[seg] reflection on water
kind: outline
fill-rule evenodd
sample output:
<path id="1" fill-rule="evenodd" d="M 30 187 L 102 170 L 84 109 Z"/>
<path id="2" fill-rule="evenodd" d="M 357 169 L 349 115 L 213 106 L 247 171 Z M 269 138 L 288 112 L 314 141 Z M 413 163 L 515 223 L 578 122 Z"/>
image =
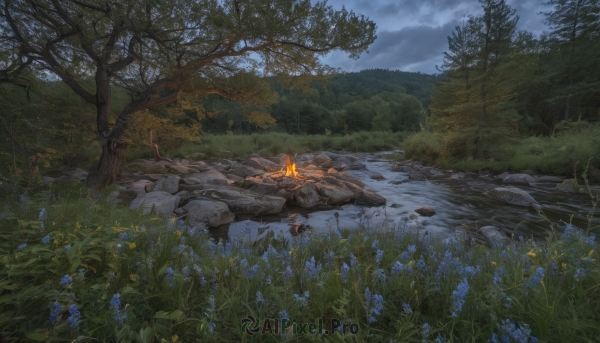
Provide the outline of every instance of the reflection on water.
<path id="1" fill-rule="evenodd" d="M 350 204 L 337 207 L 333 209 L 313 212 L 296 207 L 286 208 L 281 214 L 256 218 L 239 218 L 230 225 L 211 230 L 212 237 L 228 239 L 229 235 L 254 241 L 270 232 L 291 239 L 290 228 L 292 223 L 309 225 L 315 233 L 338 227 L 342 228 L 373 227 L 384 225 L 395 227 L 411 226 L 422 232 L 428 231 L 442 236 L 451 234 L 456 227 L 467 226 L 471 232 L 487 225 L 492 225 L 509 234 L 514 233 L 515 237 L 522 236 L 541 238 L 549 227 L 548 223 L 531 207 L 512 206 L 489 198 L 482 193 L 496 187 L 509 186 L 499 180 L 474 177 L 459 180 L 435 179 L 424 181 L 408 181 L 408 173 L 391 171 L 391 161 L 380 158 L 375 155 L 369 155 L 361 162 L 367 165 L 367 170 L 347 172 L 358 177 L 365 183 L 365 187 L 375 191 L 387 199 L 387 206 L 366 208 Z M 549 219 L 555 222 L 569 222 L 571 214 L 573 224 L 582 228 L 587 228 L 586 216 L 591 209 L 590 199 L 588 194 L 566 193 L 555 190 L 557 183 L 545 182 L 532 186 L 519 184 L 511 186 L 523 189 L 536 199 Z M 414 210 L 424 206 L 432 207 L 437 213 L 431 217 L 422 217 L 415 214 Z M 371 172 L 381 173 L 386 178 L 379 181 L 369 178 Z M 600 224 L 598 214 L 594 219 L 595 225 Z M 408 220 L 411 214 L 417 215 L 416 220 Z M 337 219 L 335 213 L 340 214 Z"/>

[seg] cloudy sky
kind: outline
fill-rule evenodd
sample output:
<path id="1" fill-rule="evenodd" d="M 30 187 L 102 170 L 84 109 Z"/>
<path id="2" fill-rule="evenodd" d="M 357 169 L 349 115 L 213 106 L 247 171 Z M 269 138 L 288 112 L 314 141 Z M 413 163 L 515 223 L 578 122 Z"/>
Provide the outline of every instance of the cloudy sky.
<path id="1" fill-rule="evenodd" d="M 331 67 L 339 67 L 346 71 L 359 71 L 364 69 L 377 68 L 428 73 L 436 73 L 435 65 L 440 65 L 442 61 L 442 54 L 447 48 L 447 38 L 455 27 L 461 23 L 465 15 L 478 15 L 482 13 L 481 6 L 477 0 L 331 0 L 327 2 L 336 9 L 346 8 L 371 19 L 377 24 L 377 39 L 369 48 L 369 54 L 364 53 L 359 60 L 350 59 L 347 54 L 339 51 L 333 52 L 322 60 Z M 537 15 L 541 11 L 549 11 L 552 7 L 540 5 L 544 0 L 507 0 L 508 4 L 517 10 L 517 14 L 520 18 L 518 28 L 539 34 L 548 29 L 543 23 L 543 15 Z"/>

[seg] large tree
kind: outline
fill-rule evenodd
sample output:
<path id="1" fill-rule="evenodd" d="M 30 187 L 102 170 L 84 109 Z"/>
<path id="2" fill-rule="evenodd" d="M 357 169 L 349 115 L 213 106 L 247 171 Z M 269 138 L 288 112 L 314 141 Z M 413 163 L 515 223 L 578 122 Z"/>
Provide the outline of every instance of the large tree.
<path id="1" fill-rule="evenodd" d="M 25 69 L 37 71 L 40 76 L 59 78 L 74 92 L 97 109 L 96 124 L 102 150 L 99 164 L 89 170 L 88 185 L 107 185 L 116 181 L 126 144 L 122 139 L 132 113 L 181 100 L 181 96 L 192 95 L 183 105 L 190 109 L 189 99 L 208 94 L 217 94 L 233 100 L 265 105 L 273 100 L 256 85 L 258 77 L 245 69 L 261 68 L 265 75 L 289 74 L 300 75 L 315 75 L 328 70 L 318 62 L 320 57 L 336 48 L 346 51 L 355 59 L 375 40 L 375 24 L 367 18 L 345 10 L 336 11 L 324 1 L 312 5 L 310 0 L 33 0 L 4 0 L 0 16 L 0 40 L 4 69 L 0 75 L 4 79 L 13 80 Z M 121 109 L 112 126 L 111 109 L 112 90 L 114 86 L 125 88 L 131 97 L 130 102 Z"/>

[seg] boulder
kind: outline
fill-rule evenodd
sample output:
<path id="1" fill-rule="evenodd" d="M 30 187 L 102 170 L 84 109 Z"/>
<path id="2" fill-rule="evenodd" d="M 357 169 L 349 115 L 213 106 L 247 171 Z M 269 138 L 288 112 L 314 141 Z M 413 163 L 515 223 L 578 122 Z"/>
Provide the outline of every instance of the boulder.
<path id="1" fill-rule="evenodd" d="M 535 178 L 527 174 L 521 173 L 523 174 L 511 174 L 506 176 L 501 180 L 504 182 L 509 183 L 513 183 L 528 184 L 535 183 Z"/>
<path id="2" fill-rule="evenodd" d="M 327 170 L 327 174 L 334 174 L 339 172 L 335 169 L 333 168 L 332 168 L 331 168 Z"/>
<path id="3" fill-rule="evenodd" d="M 278 184 L 279 188 L 285 189 L 286 190 L 290 190 L 302 185 L 302 182 L 298 180 L 291 178 L 282 178 L 282 179 Z"/>
<path id="4" fill-rule="evenodd" d="M 244 165 L 257 169 L 259 169 L 272 172 L 281 170 L 281 166 L 271 161 L 261 157 L 252 157 L 246 161 Z"/>
<path id="5" fill-rule="evenodd" d="M 166 192 L 170 194 L 174 194 L 178 192 L 179 187 L 180 177 L 178 176 L 169 176 L 169 177 L 161 179 L 155 182 L 152 191 L 161 191 Z"/>
<path id="6" fill-rule="evenodd" d="M 331 158 L 325 154 L 319 154 L 312 159 L 311 164 L 324 168 L 330 168 L 333 166 L 332 163 Z"/>
<path id="7" fill-rule="evenodd" d="M 358 178 L 344 172 L 340 172 L 332 175 L 334 177 L 340 180 L 341 180 L 352 183 L 361 187 L 364 187 L 364 183 Z"/>
<path id="8" fill-rule="evenodd" d="M 375 172 L 371 172 L 370 177 L 371 179 L 378 180 L 384 180 L 385 178 L 382 174 Z"/>
<path id="9" fill-rule="evenodd" d="M 409 179 L 417 181 L 424 181 L 427 179 L 425 175 L 424 176 L 421 172 L 414 170 L 409 173 Z"/>
<path id="10" fill-rule="evenodd" d="M 242 165 L 241 166 L 229 169 L 229 174 L 235 175 L 239 177 L 244 178 L 250 176 L 256 176 L 257 174 L 256 170 L 253 168 L 248 166 Z"/>
<path id="11" fill-rule="evenodd" d="M 364 189 L 360 186 L 353 183 L 338 179 L 334 177 L 330 176 L 325 176 L 322 180 L 329 183 L 337 186 L 346 188 L 356 193 L 362 190 Z"/>
<path id="12" fill-rule="evenodd" d="M 320 200 L 318 196 L 317 188 L 315 184 L 311 182 L 305 182 L 300 188 L 295 191 L 294 199 L 295 199 L 297 204 L 301 207 L 306 208 L 312 208 L 320 205 Z"/>
<path id="13" fill-rule="evenodd" d="M 228 180 L 223 174 L 218 171 L 213 169 L 210 169 L 201 173 L 195 173 L 184 177 L 183 180 L 186 184 L 205 184 L 220 185 L 225 186 L 229 184 Z"/>
<path id="14" fill-rule="evenodd" d="M 278 190 L 271 195 L 279 197 L 286 199 L 286 201 L 290 201 L 294 199 L 294 193 L 289 192 L 283 189 L 280 189 Z"/>
<path id="15" fill-rule="evenodd" d="M 192 200 L 184 206 L 182 208 L 188 212 L 187 218 L 190 225 L 194 226 L 200 223 L 204 223 L 209 227 L 217 227 L 220 225 L 231 223 L 234 219 L 235 215 L 229 209 L 228 205 L 223 202 L 210 199 L 201 199 L 197 200 Z"/>
<path id="16" fill-rule="evenodd" d="M 361 206 L 384 206 L 386 203 L 386 199 L 379 195 L 374 192 L 364 189 L 356 193 L 355 200 L 355 204 Z"/>
<path id="17" fill-rule="evenodd" d="M 263 182 L 264 181 L 260 178 L 254 177 L 246 177 L 243 183 L 243 187 L 244 187 L 248 188 L 258 184 L 262 184 Z"/>
<path id="18" fill-rule="evenodd" d="M 236 175 L 230 174 L 225 174 L 226 177 L 230 180 L 234 181 L 234 183 L 243 184 L 245 180 L 244 179 L 243 177 L 240 177 Z"/>
<path id="19" fill-rule="evenodd" d="M 268 195 L 274 193 L 278 188 L 279 187 L 275 184 L 269 183 L 259 183 L 261 184 L 256 184 L 249 188 L 249 191 L 254 192 L 259 194 Z"/>
<path id="20" fill-rule="evenodd" d="M 544 175 L 537 178 L 537 182 L 555 182 L 560 183 L 564 181 L 564 179 L 559 177 L 555 176 Z"/>
<path id="21" fill-rule="evenodd" d="M 365 164 L 359 162 L 355 162 L 351 164 L 349 168 L 351 170 L 362 170 L 367 169 Z"/>
<path id="22" fill-rule="evenodd" d="M 154 184 L 153 182 L 146 180 L 137 180 L 139 181 L 132 182 L 129 189 L 137 194 L 137 197 L 145 196 L 146 192 L 147 194 L 146 187 L 152 188 Z"/>
<path id="23" fill-rule="evenodd" d="M 571 192 L 576 193 L 574 192 L 579 192 L 580 188 L 576 180 L 572 179 L 567 179 L 569 180 L 565 180 L 561 183 L 557 185 L 556 189 L 563 192 Z"/>
<path id="24" fill-rule="evenodd" d="M 512 187 L 498 187 L 483 193 L 491 198 L 501 201 L 514 205 L 523 206 L 539 206 L 536 200 L 531 197 L 527 192 L 518 188 Z"/>
<path id="25" fill-rule="evenodd" d="M 257 215 L 277 214 L 281 211 L 286 201 L 284 198 L 260 194 L 236 187 L 226 186 L 215 186 L 200 190 L 196 190 L 192 193 L 196 196 L 206 197 L 226 203 L 231 211 L 237 215 Z"/>
<path id="26" fill-rule="evenodd" d="M 321 196 L 327 198 L 325 202 L 326 204 L 333 205 L 345 203 L 351 201 L 354 197 L 354 192 L 346 188 L 333 185 L 329 183 L 324 182 L 320 182 L 316 184 L 317 189 L 317 193 Z"/>
<path id="27" fill-rule="evenodd" d="M 179 196 L 168 194 L 170 193 L 159 191 L 154 191 L 146 194 L 145 196 L 136 198 L 131 204 L 129 208 L 134 209 L 142 208 L 142 211 L 144 215 L 150 214 L 153 209 L 159 214 L 163 216 L 169 216 L 178 206 L 181 199 Z"/>
<path id="28" fill-rule="evenodd" d="M 436 214 L 435 210 L 434 210 L 429 207 L 421 207 L 423 208 L 416 209 L 415 212 L 423 216 L 427 216 L 428 217 L 432 216 Z"/>
<path id="29" fill-rule="evenodd" d="M 190 192 L 186 190 L 182 190 L 175 194 L 175 195 L 180 197 L 182 202 L 190 198 L 191 196 Z"/>
<path id="30" fill-rule="evenodd" d="M 191 168 L 187 166 L 185 166 L 181 164 L 174 164 L 169 166 L 169 171 L 176 173 L 183 174 L 190 174 L 196 172 L 198 171 L 194 168 Z"/>
<path id="31" fill-rule="evenodd" d="M 464 178 L 465 176 L 465 174 L 461 172 L 459 172 L 459 173 L 451 175 L 449 179 L 452 180 L 459 180 Z"/>
<path id="32" fill-rule="evenodd" d="M 510 243 L 510 239 L 501 233 L 496 227 L 492 226 L 485 226 L 480 229 L 481 234 L 486 238 L 490 245 L 494 249 L 498 249 L 502 248 Z"/>

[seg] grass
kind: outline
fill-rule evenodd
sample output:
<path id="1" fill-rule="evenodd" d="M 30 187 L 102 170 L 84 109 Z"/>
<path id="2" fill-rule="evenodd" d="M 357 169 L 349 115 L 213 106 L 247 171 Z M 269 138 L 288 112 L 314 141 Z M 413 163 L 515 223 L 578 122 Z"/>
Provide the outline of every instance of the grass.
<path id="1" fill-rule="evenodd" d="M 455 151 L 449 151 L 457 145 L 444 145 L 442 135 L 425 132 L 419 133 L 408 138 L 402 145 L 408 158 L 416 159 L 425 163 L 448 169 L 475 172 L 492 172 L 496 173 L 532 171 L 536 173 L 569 177 L 573 177 L 578 162 L 584 163 L 593 158 L 589 171 L 589 180 L 596 182 L 600 181 L 600 124 L 575 125 L 557 133 L 550 137 L 529 137 L 492 144 L 486 148 L 486 159 L 473 159 L 466 156 L 459 158 L 452 156 Z"/>
<path id="2" fill-rule="evenodd" d="M 190 228 L 186 223 L 144 216 L 107 200 L 108 189 L 95 201 L 81 184 L 65 182 L 25 194 L 16 187 L 1 187 L 5 201 L 0 220 L 0 340 L 4 342 L 36 341 L 121 342 L 270 342 L 278 341 L 433 342 L 597 342 L 600 335 L 600 272 L 596 241 L 574 227 L 552 233 L 544 243 L 522 239 L 501 250 L 491 250 L 481 246 L 468 248 L 455 240 L 418 239 L 412 232 L 394 227 L 331 228 L 326 233 L 301 236 L 290 244 L 280 237 L 270 236 L 256 243 L 233 239 L 228 243 L 212 243 L 207 233 Z M 276 334 L 247 334 L 241 330 L 243 318 L 249 330 L 255 328 L 248 315 L 260 320 L 259 331 L 265 318 L 288 318 L 298 323 L 318 323 L 318 318 L 324 318 L 324 330 L 331 330 L 332 318 L 356 325 L 357 333 L 335 331 L 334 335 L 294 334 L 293 330 L 281 330 Z"/>

